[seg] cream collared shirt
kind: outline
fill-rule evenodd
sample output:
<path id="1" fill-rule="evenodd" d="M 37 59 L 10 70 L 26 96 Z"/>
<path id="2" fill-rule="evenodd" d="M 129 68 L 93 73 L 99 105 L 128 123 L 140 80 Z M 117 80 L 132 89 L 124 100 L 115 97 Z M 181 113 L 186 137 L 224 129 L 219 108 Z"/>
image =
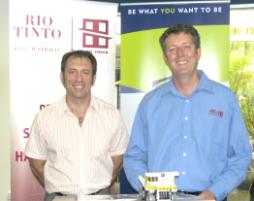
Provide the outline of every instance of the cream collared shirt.
<path id="1" fill-rule="evenodd" d="M 36 159 L 47 160 L 44 171 L 45 181 L 45 188 L 47 192 L 59 192 L 71 194 L 90 194 L 108 186 L 112 178 L 113 164 L 110 156 L 125 154 L 129 138 L 126 127 L 120 114 L 116 108 L 100 99 L 92 96 L 90 105 L 86 113 L 82 126 L 79 125 L 78 118 L 71 113 L 66 104 L 65 97 L 59 101 L 45 108 L 37 114 L 31 127 L 30 136 L 25 149 L 26 156 Z"/>

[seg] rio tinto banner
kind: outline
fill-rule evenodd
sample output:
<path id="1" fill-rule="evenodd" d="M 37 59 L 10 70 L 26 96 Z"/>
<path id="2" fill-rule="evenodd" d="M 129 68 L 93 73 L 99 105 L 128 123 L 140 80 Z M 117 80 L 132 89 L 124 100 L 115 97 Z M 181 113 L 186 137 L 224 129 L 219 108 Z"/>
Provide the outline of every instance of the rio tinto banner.
<path id="1" fill-rule="evenodd" d="M 65 93 L 60 81 L 60 64 L 62 55 L 69 50 L 83 49 L 91 51 L 97 59 L 98 65 L 98 69 L 96 82 L 92 89 L 94 94 L 116 106 L 115 69 L 115 39 L 117 15 L 117 4 L 109 3 L 97 3 L 88 1 L 68 0 L 63 1 L 27 0 L 9 0 L 9 6 L 10 10 L 9 15 L 10 51 L 10 79 L 12 143 L 11 158 L 11 201 L 42 201 L 44 196 L 44 191 L 32 175 L 28 165 L 28 161 L 24 154 L 24 148 L 29 135 L 29 130 L 36 113 L 48 105 L 61 98 Z"/>

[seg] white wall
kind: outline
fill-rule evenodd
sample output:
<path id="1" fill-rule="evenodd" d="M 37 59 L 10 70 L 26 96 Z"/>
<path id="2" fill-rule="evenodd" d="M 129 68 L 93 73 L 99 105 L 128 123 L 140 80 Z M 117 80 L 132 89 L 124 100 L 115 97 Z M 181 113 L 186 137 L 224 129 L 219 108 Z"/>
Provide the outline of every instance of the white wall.
<path id="1" fill-rule="evenodd" d="M 8 58 L 9 54 L 8 27 L 8 0 L 1 0 L 0 3 L 0 201 L 7 201 L 7 196 L 10 191 L 10 134 L 10 121 L 9 98 L 9 62 Z"/>

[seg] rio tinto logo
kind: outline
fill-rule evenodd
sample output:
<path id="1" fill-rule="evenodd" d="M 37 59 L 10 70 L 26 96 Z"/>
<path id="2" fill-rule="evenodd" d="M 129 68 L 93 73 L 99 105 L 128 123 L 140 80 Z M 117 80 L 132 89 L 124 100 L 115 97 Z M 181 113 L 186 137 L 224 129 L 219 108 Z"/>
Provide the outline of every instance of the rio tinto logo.
<path id="1" fill-rule="evenodd" d="M 85 48 L 108 48 L 109 39 L 111 39 L 111 37 L 109 37 L 109 25 L 108 20 L 94 19 L 87 19 L 87 18 L 82 20 L 83 24 L 82 23 L 83 26 L 78 30 L 82 30 L 83 31 L 82 36 L 82 46 Z"/>
<path id="2" fill-rule="evenodd" d="M 54 39 L 56 40 L 61 38 L 61 30 L 56 27 L 55 27 L 53 19 L 51 16 L 29 15 L 27 14 L 24 19 L 23 21 L 24 23 L 20 25 L 16 26 L 13 26 L 14 35 L 16 38 L 20 38 L 22 39 L 26 38 L 35 39 Z"/>

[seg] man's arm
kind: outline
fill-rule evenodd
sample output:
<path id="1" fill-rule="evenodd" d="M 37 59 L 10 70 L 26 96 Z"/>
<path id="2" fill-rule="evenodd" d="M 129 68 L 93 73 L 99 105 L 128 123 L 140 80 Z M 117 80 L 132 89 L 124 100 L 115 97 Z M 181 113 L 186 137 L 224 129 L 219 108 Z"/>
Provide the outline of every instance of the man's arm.
<path id="1" fill-rule="evenodd" d="M 117 192 L 117 190 L 115 184 L 118 174 L 119 175 L 121 168 L 122 170 L 123 159 L 123 155 L 119 155 L 115 156 L 111 156 L 113 164 L 113 168 L 112 179 L 110 187 L 110 190 L 111 194 L 116 194 Z"/>
<path id="2" fill-rule="evenodd" d="M 146 123 L 143 116 L 142 101 L 139 107 L 135 116 L 135 119 L 133 124 L 131 136 L 127 150 L 124 156 L 124 160 L 123 163 L 125 173 L 129 183 L 135 190 L 139 192 L 141 190 L 142 186 L 141 182 L 139 180 L 139 176 L 143 176 L 147 170 L 147 147 L 146 149 L 147 143 L 146 134 L 147 132 Z"/>
<path id="3" fill-rule="evenodd" d="M 47 160 L 40 160 L 31 158 L 27 158 L 29 159 L 29 163 L 31 170 L 33 174 L 37 180 L 41 185 L 43 188 L 44 186 L 44 168 L 46 161 Z"/>
<path id="4" fill-rule="evenodd" d="M 119 155 L 115 156 L 111 156 L 113 163 L 113 170 L 112 177 L 112 181 L 115 181 L 120 172 L 121 168 L 122 168 L 123 160 L 123 155 Z"/>
<path id="5" fill-rule="evenodd" d="M 245 126 L 244 121 L 242 117 L 239 105 L 236 100 L 232 105 L 232 114 L 230 119 L 229 132 L 230 137 L 228 149 L 228 156 L 227 165 L 224 170 L 219 176 L 214 178 L 213 183 L 207 190 L 213 193 L 217 199 L 217 200 L 221 200 L 225 197 L 233 190 L 238 187 L 245 178 L 249 168 L 251 161 L 251 156 L 252 152 L 248 137 L 248 133 Z"/>

